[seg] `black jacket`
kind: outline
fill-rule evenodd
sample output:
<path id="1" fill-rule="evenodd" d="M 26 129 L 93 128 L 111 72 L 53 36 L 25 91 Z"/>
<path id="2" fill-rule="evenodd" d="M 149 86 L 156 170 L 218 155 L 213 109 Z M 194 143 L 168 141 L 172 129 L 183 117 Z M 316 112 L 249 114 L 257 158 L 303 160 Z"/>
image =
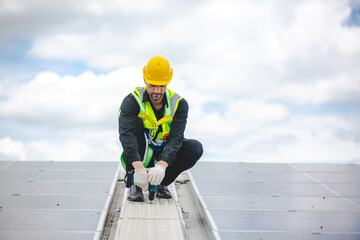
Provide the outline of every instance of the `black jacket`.
<path id="1" fill-rule="evenodd" d="M 119 138 L 123 148 L 126 163 L 130 164 L 135 161 L 142 161 L 140 150 L 143 154 L 144 149 L 139 149 L 139 137 L 144 138 L 144 128 L 141 121 L 140 125 L 138 116 L 140 108 L 137 102 L 133 96 L 129 93 L 124 99 L 122 103 L 119 119 Z M 173 163 L 179 150 L 182 145 L 188 114 L 188 103 L 184 98 L 179 101 L 178 108 L 173 118 L 169 135 L 168 140 L 162 153 L 159 160 L 162 160 L 166 162 L 170 165 Z M 150 102 L 154 112 L 158 120 L 164 117 L 164 107 L 166 103 L 166 95 L 163 97 L 164 101 L 164 105 L 161 109 L 157 111 Z M 143 102 L 150 101 L 147 91 L 144 96 Z"/>

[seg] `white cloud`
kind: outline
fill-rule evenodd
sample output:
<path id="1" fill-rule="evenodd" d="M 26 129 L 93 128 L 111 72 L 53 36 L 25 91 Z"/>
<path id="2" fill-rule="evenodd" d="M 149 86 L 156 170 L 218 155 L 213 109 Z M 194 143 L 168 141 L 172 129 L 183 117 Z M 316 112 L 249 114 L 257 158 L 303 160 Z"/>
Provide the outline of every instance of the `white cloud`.
<path id="1" fill-rule="evenodd" d="M 166 1 L 162 0 L 152 0 L 154 1 L 140 0 L 135 1 L 129 0 L 104 0 L 102 1 L 91 1 L 85 2 L 85 9 L 91 13 L 99 16 L 115 12 L 119 14 L 121 13 L 128 14 L 147 14 L 151 13 L 152 14 L 161 12 L 166 9 L 165 6 Z"/>
<path id="2" fill-rule="evenodd" d="M 23 12 L 24 10 L 23 6 L 21 5 L 19 1 L 13 0 L 2 0 L 0 3 L 0 14 L 19 14 Z"/>
<path id="3" fill-rule="evenodd" d="M 9 138 L 2 139 L 0 146 L 0 159 L 37 160 L 47 160 L 68 161 L 73 160 L 86 161 L 118 161 L 121 148 L 118 138 L 117 127 L 117 115 L 122 99 L 133 90 L 135 86 L 142 85 L 141 72 L 133 68 L 128 68 L 111 72 L 105 75 L 96 75 L 91 72 L 86 72 L 78 76 L 60 76 L 52 72 L 43 72 L 38 74 L 35 79 L 27 83 L 13 85 L 2 92 L 0 108 L 0 117 L 5 118 L 13 122 L 30 127 L 37 127 L 46 130 L 46 136 L 41 135 L 29 140 L 14 141 Z M 21 136 L 28 138 L 26 131 L 20 131 Z"/>
<path id="4" fill-rule="evenodd" d="M 5 137 L 5 138 L 0 139 L 0 158 L 4 160 L 26 160 L 26 151 L 24 145 L 21 141 L 14 141 L 10 138 L 9 137 Z"/>
<path id="5" fill-rule="evenodd" d="M 15 141 L 10 138 L 3 138 L 1 142 L 11 149 L 19 149 L 20 156 L 14 150 L 5 150 L 0 154 L 25 159 L 106 159 L 118 154 L 119 144 L 116 131 L 116 114 L 123 97 L 142 83 L 141 69 L 151 55 L 160 54 L 168 57 L 174 69 L 174 78 L 169 87 L 178 92 L 190 102 L 190 112 L 186 136 L 200 139 L 205 144 L 206 158 L 251 161 L 342 161 L 356 161 L 359 157 L 359 143 L 356 135 L 359 131 L 356 121 L 344 120 L 344 116 L 326 116 L 298 115 L 286 105 L 319 104 L 337 101 L 359 103 L 360 89 L 359 75 L 360 43 L 360 28 L 345 26 L 351 10 L 347 1 L 321 1 L 316 0 L 284 2 L 262 1 L 146 1 L 119 0 L 115 1 L 46 1 L 42 0 L 18 1 L 0 2 L 0 40 L 17 37 L 28 39 L 30 43 L 26 58 L 35 61 L 58 60 L 55 62 L 80 62 L 95 70 L 103 70 L 109 73 L 97 75 L 90 71 L 76 76 L 60 76 L 53 72 L 42 72 L 28 82 L 0 84 L 0 117 L 23 124 L 29 123 L 47 127 L 53 135 L 51 139 L 37 139 L 26 141 Z M 216 106 L 211 109 L 211 102 Z"/>
<path id="6" fill-rule="evenodd" d="M 88 144 L 76 140 L 71 139 L 65 143 L 53 144 L 48 141 L 37 141 L 31 142 L 27 145 L 28 155 L 28 160 L 51 160 L 66 161 L 83 160 L 87 160 L 91 153 L 91 150 Z"/>
<path id="7" fill-rule="evenodd" d="M 278 86 L 278 89 L 273 92 L 269 93 L 268 97 L 273 98 L 281 98 L 290 100 L 300 104 L 309 103 L 320 103 L 334 101 L 353 101 L 360 102 L 360 81 L 355 79 L 351 79 L 347 76 L 340 76 L 333 79 L 321 79 L 317 81 L 312 82 L 298 83 L 293 83 L 282 86 Z"/>
<path id="8" fill-rule="evenodd" d="M 65 141 L 56 141 L 54 142 L 46 140 L 32 141 L 25 143 L 21 141 L 14 141 L 9 138 L 0 139 L 0 158 L 3 160 L 21 160 L 44 161 L 119 161 L 120 151 L 119 146 L 110 141 L 105 144 L 94 146 L 88 141 L 84 141 L 77 139 L 69 139 Z"/>
<path id="9" fill-rule="evenodd" d="M 41 58 L 55 59 L 59 59 L 72 60 L 82 58 L 86 58 L 91 51 L 88 50 L 92 48 L 90 47 L 95 45 L 90 37 L 86 35 L 76 34 L 59 34 L 54 36 L 48 36 L 41 38 L 37 39 L 29 53 Z"/>
<path id="10" fill-rule="evenodd" d="M 214 111 L 205 111 L 194 97 L 190 107 L 195 107 L 194 111 L 191 108 L 189 115 L 189 121 L 190 123 L 188 127 L 189 131 L 196 133 L 195 135 L 203 136 L 209 139 L 224 139 L 231 138 L 237 135 L 246 134 L 255 131 L 263 125 L 266 124 L 272 124 L 284 120 L 288 114 L 288 110 L 280 104 L 272 104 L 266 103 L 260 100 L 241 99 L 227 103 L 224 102 L 214 107 L 223 109 L 214 109 Z M 206 96 L 206 92 L 198 95 Z"/>
<path id="11" fill-rule="evenodd" d="M 91 72 L 86 72 L 78 76 L 67 76 L 61 77 L 54 73 L 50 72 L 39 73 L 34 80 L 28 83 L 13 86 L 6 94 L 6 98 L 2 101 L 0 108 L 0 116 L 4 116 L 21 121 L 28 121 L 37 122 L 54 127 L 70 127 L 82 125 L 98 125 L 106 128 L 112 120 L 117 117 L 117 112 L 123 97 L 128 93 L 133 90 L 134 85 L 142 84 L 141 76 L 136 69 L 130 68 L 112 72 L 106 75 L 96 75 Z"/>
<path id="12" fill-rule="evenodd" d="M 341 162 L 344 158 L 348 161 L 356 161 L 359 154 L 359 142 L 353 134 L 348 134 L 357 131 L 357 119 L 345 120 L 338 116 L 323 116 L 299 115 L 295 114 L 280 103 L 271 103 L 260 99 L 240 98 L 228 101 L 231 97 L 209 96 L 208 92 L 188 88 L 188 84 L 180 79 L 169 85 L 187 99 L 190 105 L 190 112 L 185 137 L 199 139 L 204 145 L 206 152 L 204 159 L 210 160 L 221 159 L 241 161 L 312 162 Z M 121 148 L 118 140 L 116 116 L 118 107 L 122 100 L 135 86 L 142 85 L 141 74 L 138 70 L 130 68 L 111 72 L 106 75 L 97 75 L 87 72 L 78 76 L 59 76 L 50 72 L 41 73 L 31 82 L 14 86 L 3 99 L 0 108 L 0 116 L 20 122 L 31 122 L 51 129 L 49 139 L 30 140 L 26 142 L 3 139 L 1 149 L 13 149 L 1 152 L 2 158 L 13 158 L 31 160 L 118 160 Z M 207 103 L 210 110 L 204 111 Z M 211 103 L 216 103 L 212 110 Z"/>
<path id="13" fill-rule="evenodd" d="M 99 3 L 91 2 L 87 4 L 104 14 L 117 10 L 125 19 L 130 13 L 139 16 L 139 23 L 130 22 L 131 26 L 127 26 L 122 22 L 115 21 L 87 32 L 77 33 L 70 31 L 63 33 L 49 34 L 36 38 L 29 52 L 30 56 L 47 59 L 56 59 L 85 61 L 91 67 L 106 70 L 116 69 L 130 64 L 138 66 L 145 63 L 148 57 L 154 54 L 163 54 L 176 61 L 175 73 L 183 76 L 182 80 L 187 81 L 192 87 L 222 94 L 241 94 L 256 98 L 259 94 L 273 98 L 282 97 L 286 100 L 301 102 L 313 101 L 318 102 L 333 100 L 333 91 L 324 86 L 323 82 L 330 82 L 339 76 L 350 85 L 357 85 L 357 76 L 360 74 L 356 63 L 360 53 L 360 29 L 347 27 L 343 24 L 350 14 L 350 9 L 346 1 L 304 1 L 282 4 L 268 2 L 238 1 L 206 2 L 192 6 L 185 2 L 178 6 L 160 1 L 156 5 L 161 9 L 177 7 L 181 10 L 187 9 L 187 18 L 177 12 L 171 14 L 161 11 L 167 17 L 165 22 L 157 17 L 158 12 L 151 8 L 147 12 L 143 10 L 155 5 L 145 4 L 141 9 L 133 8 L 131 3 L 118 1 Z M 314 84 L 326 89 L 317 100 L 301 94 L 281 94 L 277 96 L 279 84 L 284 91 L 296 88 L 307 90 Z M 342 87 L 339 92 L 343 96 L 348 95 L 348 91 Z M 347 96 L 348 100 L 357 100 L 356 98 Z M 358 90 L 351 96 L 359 95 Z M 335 84 L 329 84 L 335 88 Z"/>
<path id="14" fill-rule="evenodd" d="M 240 123 L 244 122 L 247 123 L 256 122 L 260 123 L 278 121 L 283 119 L 287 116 L 288 112 L 286 108 L 280 104 L 271 104 L 264 102 L 260 100 L 255 100 L 241 99 L 232 103 L 231 106 L 225 116 L 227 118 L 232 119 L 236 119 L 236 121 Z"/>
<path id="15" fill-rule="evenodd" d="M 347 129 L 348 134 L 357 129 L 357 124 L 346 121 L 335 116 L 294 116 L 281 124 L 273 124 L 269 127 L 262 125 L 250 132 L 230 137 L 226 137 L 225 135 L 217 136 L 216 141 L 208 141 L 206 136 L 203 140 L 205 147 L 206 159 L 214 161 L 221 159 L 234 161 L 253 162 L 287 162 L 294 163 L 298 162 L 319 163 L 360 163 L 360 142 L 351 140 L 338 135 L 337 129 Z M 217 151 L 220 147 L 221 151 Z M 246 126 L 240 126 L 246 128 Z"/>

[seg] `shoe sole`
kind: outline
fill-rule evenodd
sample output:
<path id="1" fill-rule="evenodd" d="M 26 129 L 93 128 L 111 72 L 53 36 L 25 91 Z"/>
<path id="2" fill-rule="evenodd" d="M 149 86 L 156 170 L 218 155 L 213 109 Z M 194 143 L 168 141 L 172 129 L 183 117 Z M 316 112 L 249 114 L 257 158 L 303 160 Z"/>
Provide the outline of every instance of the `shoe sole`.
<path id="1" fill-rule="evenodd" d="M 137 202 L 144 202 L 144 199 L 137 198 L 133 199 L 127 198 L 128 201 Z"/>
<path id="2" fill-rule="evenodd" d="M 144 200 L 142 199 L 129 199 L 128 197 L 128 201 L 133 202 L 144 202 Z"/>
<path id="3" fill-rule="evenodd" d="M 156 195 L 157 198 L 168 199 L 172 198 L 172 196 L 168 197 L 164 196 L 160 196 Z"/>

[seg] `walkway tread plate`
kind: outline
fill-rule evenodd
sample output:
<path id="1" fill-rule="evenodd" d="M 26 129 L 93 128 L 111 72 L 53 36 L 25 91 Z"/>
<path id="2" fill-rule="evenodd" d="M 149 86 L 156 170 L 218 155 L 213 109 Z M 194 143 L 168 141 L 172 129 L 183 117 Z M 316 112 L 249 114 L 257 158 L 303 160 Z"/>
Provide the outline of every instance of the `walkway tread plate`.
<path id="1" fill-rule="evenodd" d="M 169 199 L 160 199 L 156 198 L 150 203 L 148 196 L 148 192 L 144 193 L 145 202 L 132 202 L 127 200 L 127 189 L 124 195 L 123 203 L 119 220 L 118 225 L 117 233 L 115 237 L 116 240 L 123 239 L 150 239 L 148 240 L 154 239 L 158 240 L 167 239 L 181 240 L 186 239 L 185 227 L 174 185 L 173 183 L 168 187 L 172 194 L 173 198 Z"/>

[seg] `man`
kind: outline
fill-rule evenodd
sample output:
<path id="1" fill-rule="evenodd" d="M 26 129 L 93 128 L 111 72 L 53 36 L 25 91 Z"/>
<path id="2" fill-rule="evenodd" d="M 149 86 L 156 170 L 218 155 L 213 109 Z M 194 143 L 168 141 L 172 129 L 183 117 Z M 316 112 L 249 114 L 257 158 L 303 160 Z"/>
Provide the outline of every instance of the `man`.
<path id="1" fill-rule="evenodd" d="M 143 77 L 146 86 L 137 88 L 131 93 L 125 97 L 120 108 L 119 121 L 119 138 L 123 148 L 123 153 L 121 157 L 122 163 L 125 171 L 135 170 L 133 181 L 135 183 L 129 188 L 128 200 L 144 202 L 143 190 L 147 191 L 149 185 L 158 186 L 156 196 L 159 198 L 172 198 L 171 194 L 167 186 L 173 182 L 180 173 L 194 166 L 201 156 L 203 152 L 202 144 L 196 140 L 184 139 L 184 133 L 188 112 L 188 104 L 186 100 L 176 93 L 168 89 L 167 86 L 172 79 L 173 71 L 167 59 L 161 56 L 155 56 L 149 59 L 147 64 L 143 69 Z"/>

